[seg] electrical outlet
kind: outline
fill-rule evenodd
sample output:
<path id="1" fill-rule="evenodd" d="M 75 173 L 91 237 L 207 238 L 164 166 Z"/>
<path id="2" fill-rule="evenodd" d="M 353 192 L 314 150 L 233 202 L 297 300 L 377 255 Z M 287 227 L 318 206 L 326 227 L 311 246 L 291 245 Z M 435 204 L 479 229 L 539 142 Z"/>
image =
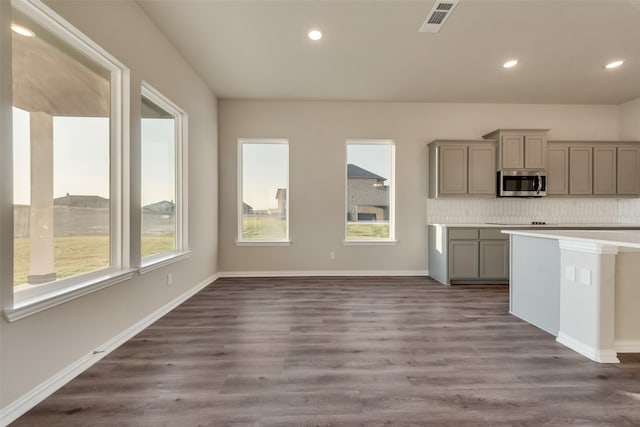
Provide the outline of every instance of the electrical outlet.
<path id="1" fill-rule="evenodd" d="M 334 251 L 330 251 L 329 258 L 330 256 L 330 260 L 335 260 L 335 253 Z"/>
<path id="2" fill-rule="evenodd" d="M 571 265 L 567 265 L 565 269 L 565 279 L 568 281 L 575 281 L 576 275 L 576 270 L 575 266 Z"/>
<path id="3" fill-rule="evenodd" d="M 172 273 L 168 273 L 166 277 L 166 283 L 168 287 L 172 285 L 173 283 Z"/>
<path id="4" fill-rule="evenodd" d="M 580 271 L 580 283 L 586 285 L 591 285 L 591 270 L 583 268 L 581 268 Z"/>

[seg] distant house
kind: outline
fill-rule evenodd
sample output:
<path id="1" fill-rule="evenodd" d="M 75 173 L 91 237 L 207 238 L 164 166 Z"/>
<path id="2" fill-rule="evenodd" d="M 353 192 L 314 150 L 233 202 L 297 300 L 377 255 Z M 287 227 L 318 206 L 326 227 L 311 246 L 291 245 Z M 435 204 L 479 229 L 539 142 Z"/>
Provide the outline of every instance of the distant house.
<path id="1" fill-rule="evenodd" d="M 277 190 L 275 198 L 279 201 L 278 202 L 277 214 L 281 216 L 281 217 L 285 217 L 286 213 L 287 199 L 287 190 L 282 188 L 277 189 Z"/>
<path id="2" fill-rule="evenodd" d="M 175 212 L 175 203 L 171 201 L 162 201 L 151 204 L 146 205 L 142 207 L 143 213 L 149 214 L 164 215 L 173 215 Z"/>
<path id="3" fill-rule="evenodd" d="M 54 199 L 54 206 L 63 207 L 86 208 L 102 209 L 111 207 L 109 199 L 94 195 L 71 195 L 67 192 L 66 196 L 59 197 Z"/>
<path id="4" fill-rule="evenodd" d="M 243 201 L 242 207 L 243 205 L 243 214 L 249 214 L 249 215 L 254 213 L 254 210 L 252 206 L 244 202 Z"/>
<path id="5" fill-rule="evenodd" d="M 347 221 L 378 221 L 389 220 L 389 213 L 388 186 L 384 184 L 387 179 L 353 164 L 347 164 L 347 192 L 348 196 L 347 207 Z"/>

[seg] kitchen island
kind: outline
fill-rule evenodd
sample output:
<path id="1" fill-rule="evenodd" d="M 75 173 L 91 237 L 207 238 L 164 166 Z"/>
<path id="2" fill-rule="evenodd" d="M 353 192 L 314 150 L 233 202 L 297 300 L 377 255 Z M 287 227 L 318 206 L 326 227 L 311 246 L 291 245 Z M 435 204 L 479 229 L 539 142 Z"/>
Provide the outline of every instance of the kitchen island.
<path id="1" fill-rule="evenodd" d="M 640 230 L 503 230 L 510 238 L 510 313 L 556 336 L 558 342 L 597 362 L 606 363 L 618 363 L 617 353 L 640 352 L 640 245 Z"/>

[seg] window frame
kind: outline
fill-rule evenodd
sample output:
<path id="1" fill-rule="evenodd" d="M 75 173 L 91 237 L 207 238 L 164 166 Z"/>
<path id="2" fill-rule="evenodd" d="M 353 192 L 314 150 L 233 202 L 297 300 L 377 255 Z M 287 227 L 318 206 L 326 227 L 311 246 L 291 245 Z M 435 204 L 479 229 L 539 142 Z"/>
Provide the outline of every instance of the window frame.
<path id="1" fill-rule="evenodd" d="M 395 157 L 396 145 L 394 139 L 349 139 L 345 141 L 344 180 L 344 187 L 345 185 L 343 218 L 344 224 L 344 236 L 343 245 L 348 246 L 387 245 L 394 245 L 397 243 L 396 236 L 396 210 L 395 195 L 396 191 L 395 168 Z M 388 146 L 390 150 L 390 177 L 387 179 L 390 181 L 389 192 L 389 238 L 376 238 L 356 239 L 348 237 L 348 223 L 347 218 L 348 206 L 348 149 L 350 145 L 379 145 Z"/>
<path id="2" fill-rule="evenodd" d="M 130 268 L 129 185 L 130 181 L 129 162 L 129 118 L 130 104 L 129 87 L 130 77 L 128 68 L 87 36 L 39 0 L 11 0 L 11 6 L 26 15 L 74 49 L 110 71 L 110 111 L 109 142 L 110 164 L 109 170 L 110 204 L 110 265 L 106 268 L 36 286 L 28 285 L 18 285 L 23 288 L 15 290 L 13 274 L 13 242 L 10 249 L 3 243 L 2 252 L 9 255 L 11 268 L 1 275 L 5 316 L 11 322 L 111 285 L 125 281 L 132 277 L 135 270 Z M 5 172 L 8 181 L 1 199 L 3 209 L 13 205 L 12 185 L 13 179 L 13 160 L 5 160 L 4 164 L 10 165 L 9 170 Z M 2 146 L 3 156 L 11 156 L 13 140 L 9 138 Z M 13 114 L 10 113 L 2 119 L 9 121 L 2 126 L 10 126 Z M 12 220 L 2 222 L 3 232 L 8 231 L 8 223 L 14 224 Z M 11 59 L 2 72 L 11 74 Z M 10 96 L 2 99 L 12 103 Z"/>
<path id="3" fill-rule="evenodd" d="M 287 246 L 291 244 L 290 233 L 290 201 L 291 197 L 290 180 L 290 147 L 289 140 L 284 138 L 239 138 L 237 148 L 237 198 L 236 215 L 237 223 L 236 246 Z M 286 211 L 286 236 L 280 239 L 266 238 L 253 238 L 249 239 L 243 237 L 243 144 L 286 145 L 287 149 L 286 182 L 287 188 Z"/>
<path id="4" fill-rule="evenodd" d="M 188 114 L 181 108 L 144 79 L 141 83 L 141 98 L 145 97 L 174 116 L 175 158 L 175 200 L 176 212 L 175 249 L 143 257 L 140 253 L 139 273 L 143 274 L 189 257 L 191 253 L 188 242 Z M 140 228 L 140 239 L 142 239 L 142 228 Z M 142 212 L 139 223 L 142 225 Z M 142 196 L 142 187 L 139 194 Z M 142 162 L 142 151 L 140 157 Z M 142 142 L 142 135 L 140 141 Z"/>

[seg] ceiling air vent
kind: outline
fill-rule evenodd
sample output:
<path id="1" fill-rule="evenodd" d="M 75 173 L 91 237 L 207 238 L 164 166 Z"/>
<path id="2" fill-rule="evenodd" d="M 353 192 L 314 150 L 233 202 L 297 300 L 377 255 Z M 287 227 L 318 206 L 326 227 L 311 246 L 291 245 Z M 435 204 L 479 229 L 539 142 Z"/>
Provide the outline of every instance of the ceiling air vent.
<path id="1" fill-rule="evenodd" d="M 441 1 L 437 1 L 419 30 L 421 32 L 427 32 L 434 33 L 439 31 L 444 23 L 456 6 L 459 0 L 445 0 Z"/>

